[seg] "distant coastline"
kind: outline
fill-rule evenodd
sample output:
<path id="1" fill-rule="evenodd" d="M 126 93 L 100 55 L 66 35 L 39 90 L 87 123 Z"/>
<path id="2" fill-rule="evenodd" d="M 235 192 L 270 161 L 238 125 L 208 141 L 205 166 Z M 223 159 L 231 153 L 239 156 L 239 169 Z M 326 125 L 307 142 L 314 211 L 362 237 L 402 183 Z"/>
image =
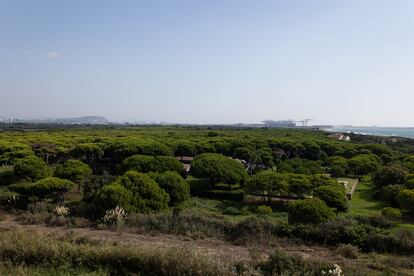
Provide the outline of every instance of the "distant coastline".
<path id="1" fill-rule="evenodd" d="M 412 138 L 414 139 L 414 127 L 364 127 L 344 126 L 335 126 L 328 128 L 323 129 L 330 132 L 336 132 L 353 133 L 365 135 L 384 136 L 390 136 Z"/>

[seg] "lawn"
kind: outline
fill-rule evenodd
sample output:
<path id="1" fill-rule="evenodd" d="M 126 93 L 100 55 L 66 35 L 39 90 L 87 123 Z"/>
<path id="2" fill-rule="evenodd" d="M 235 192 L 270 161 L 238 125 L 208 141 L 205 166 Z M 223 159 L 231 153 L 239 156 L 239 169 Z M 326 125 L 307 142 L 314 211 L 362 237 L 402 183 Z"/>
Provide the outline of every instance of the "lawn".
<path id="1" fill-rule="evenodd" d="M 374 192 L 373 185 L 371 181 L 362 180 L 358 185 L 355 192 L 354 191 L 353 197 L 350 203 L 349 213 L 355 215 L 379 215 L 382 208 L 387 206 L 385 203 L 373 198 Z"/>

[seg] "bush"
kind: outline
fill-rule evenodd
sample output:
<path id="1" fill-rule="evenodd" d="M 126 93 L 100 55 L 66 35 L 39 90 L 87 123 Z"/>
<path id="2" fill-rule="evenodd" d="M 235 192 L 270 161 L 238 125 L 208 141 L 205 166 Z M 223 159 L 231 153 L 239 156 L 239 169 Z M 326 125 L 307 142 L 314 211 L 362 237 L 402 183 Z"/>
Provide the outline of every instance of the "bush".
<path id="1" fill-rule="evenodd" d="M 404 186 L 397 184 L 393 185 L 389 185 L 383 186 L 379 193 L 381 199 L 387 201 L 393 205 L 398 207 L 398 202 L 397 198 L 399 194 L 404 188 Z"/>
<path id="2" fill-rule="evenodd" d="M 133 195 L 132 191 L 126 188 L 118 183 L 111 183 L 113 184 L 106 185 L 99 189 L 94 197 L 94 201 L 98 209 L 101 213 L 106 210 L 113 209 L 119 206 L 123 208 L 127 211 L 131 211 L 134 210 L 133 201 Z"/>
<path id="3" fill-rule="evenodd" d="M 335 251 L 338 255 L 339 254 L 344 257 L 351 259 L 357 259 L 359 254 L 359 248 L 354 246 L 350 244 L 340 244 Z"/>
<path id="4" fill-rule="evenodd" d="M 354 218 L 357 222 L 361 224 L 370 226 L 383 229 L 388 229 L 396 226 L 396 223 L 382 216 L 368 216 L 356 215 L 358 216 L 354 216 Z"/>
<path id="5" fill-rule="evenodd" d="M 314 191 L 314 195 L 324 201 L 328 206 L 332 208 L 336 208 L 339 211 L 344 211 L 348 208 L 348 204 L 344 187 L 338 184 L 335 186 L 331 185 L 327 186 L 321 186 Z"/>
<path id="6" fill-rule="evenodd" d="M 118 206 L 116 206 L 115 209 L 107 210 L 104 217 L 103 218 L 103 222 L 108 225 L 114 226 L 118 226 L 123 225 L 126 214 L 124 209 Z"/>
<path id="7" fill-rule="evenodd" d="M 272 208 L 268 206 L 264 205 L 262 205 L 257 207 L 257 213 L 261 216 L 267 216 L 272 214 Z"/>
<path id="8" fill-rule="evenodd" d="M 400 219 L 402 215 L 401 211 L 398 209 L 390 207 L 386 207 L 381 210 L 381 215 L 389 219 L 394 220 Z"/>
<path id="9" fill-rule="evenodd" d="M 241 211 L 238 209 L 234 207 L 230 206 L 228 208 L 227 206 L 223 212 L 223 214 L 228 215 L 232 215 L 234 216 L 241 215 Z"/>
<path id="10" fill-rule="evenodd" d="M 17 177 L 27 179 L 34 181 L 47 177 L 49 174 L 49 170 L 45 162 L 40 158 L 36 156 L 30 156 L 25 158 L 17 160 L 14 166 L 14 173 Z"/>
<path id="11" fill-rule="evenodd" d="M 321 275 L 323 271 L 328 271 L 332 269 L 335 265 L 319 261 L 314 261 L 308 260 L 298 256 L 291 256 L 281 251 L 276 250 L 273 254 L 271 254 L 268 261 L 259 266 L 260 267 L 264 275 Z"/>
<path id="12" fill-rule="evenodd" d="M 15 175 L 14 173 L 13 166 L 4 166 L 0 167 L 0 186 L 6 186 L 11 184 L 17 181 L 18 180 Z"/>
<path id="13" fill-rule="evenodd" d="M 228 239 L 235 241 L 239 244 L 246 244 L 254 240 L 254 243 L 258 243 L 263 242 L 268 243 L 270 238 L 274 231 L 274 225 L 268 221 L 263 218 L 253 217 L 249 217 L 233 225 L 229 225 L 226 232 Z"/>
<path id="14" fill-rule="evenodd" d="M 294 224 L 318 224 L 322 222 L 326 221 L 335 217 L 334 213 L 322 200 L 314 198 L 315 199 L 310 199 L 298 200 L 288 204 L 288 217 L 289 223 Z"/>
<path id="15" fill-rule="evenodd" d="M 384 167 L 377 172 L 375 174 L 373 179 L 374 183 L 377 187 L 381 187 L 386 185 L 395 184 L 402 184 L 407 180 L 408 176 L 408 171 L 405 169 L 399 164 L 394 164 Z"/>
<path id="16" fill-rule="evenodd" d="M 414 190 L 410 190 L 407 189 L 403 190 L 402 190 L 397 197 L 397 200 L 401 208 L 405 209 L 412 213 L 414 213 Z"/>
<path id="17" fill-rule="evenodd" d="M 52 208 L 51 205 L 43 201 L 39 201 L 32 203 L 28 204 L 27 209 L 29 212 L 34 213 L 47 213 L 51 212 Z"/>

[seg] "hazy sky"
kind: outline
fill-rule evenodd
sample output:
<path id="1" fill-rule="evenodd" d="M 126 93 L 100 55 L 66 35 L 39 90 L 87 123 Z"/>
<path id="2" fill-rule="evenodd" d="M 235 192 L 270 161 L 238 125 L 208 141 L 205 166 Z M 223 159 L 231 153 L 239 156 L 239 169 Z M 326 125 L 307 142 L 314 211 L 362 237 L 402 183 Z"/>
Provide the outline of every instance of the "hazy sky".
<path id="1" fill-rule="evenodd" d="M 311 0 L 268 0 L 210 0 L 166 1 L 42 0 L 0 0 L 0 116 L 25 118 L 66 117 L 89 115 L 102 115 L 111 120 L 146 120 L 193 123 L 223 123 L 256 122 L 266 119 L 295 119 L 314 118 L 319 123 L 398 126 L 414 126 L 414 0 Z"/>

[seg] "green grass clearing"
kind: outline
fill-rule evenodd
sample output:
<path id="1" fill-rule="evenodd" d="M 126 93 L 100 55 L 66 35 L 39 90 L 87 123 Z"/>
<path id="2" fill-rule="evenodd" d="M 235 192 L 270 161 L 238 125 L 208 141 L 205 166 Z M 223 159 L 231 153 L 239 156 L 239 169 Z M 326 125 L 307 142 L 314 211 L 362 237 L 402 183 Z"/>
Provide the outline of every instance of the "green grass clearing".
<path id="1" fill-rule="evenodd" d="M 388 207 L 385 203 L 373 198 L 374 190 L 372 182 L 367 181 L 363 180 L 358 185 L 350 203 L 349 213 L 353 215 L 380 215 L 381 208 Z"/>
<path id="2" fill-rule="evenodd" d="M 227 200 L 222 200 L 206 199 L 194 197 L 182 204 L 183 212 L 193 213 L 204 214 L 212 216 L 220 216 L 224 218 L 228 219 L 232 221 L 239 221 L 251 216 L 257 216 L 257 206 L 243 202 L 238 202 Z M 275 220 L 281 221 L 279 220 L 287 221 L 287 212 L 280 210 L 276 208 L 273 208 L 273 213 L 265 218 L 272 221 Z"/>

